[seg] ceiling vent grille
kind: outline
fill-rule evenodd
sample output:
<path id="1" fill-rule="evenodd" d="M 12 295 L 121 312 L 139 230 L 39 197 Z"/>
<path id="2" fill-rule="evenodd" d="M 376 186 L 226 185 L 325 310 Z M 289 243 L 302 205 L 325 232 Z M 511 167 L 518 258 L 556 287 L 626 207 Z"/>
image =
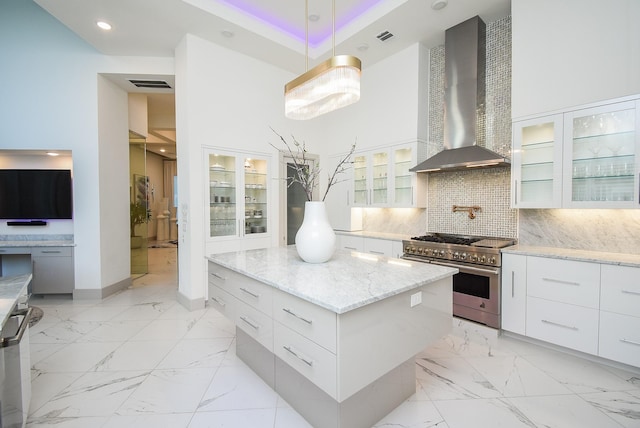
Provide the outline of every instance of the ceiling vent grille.
<path id="1" fill-rule="evenodd" d="M 167 88 L 171 89 L 171 87 L 166 81 L 158 80 L 129 80 L 132 84 L 139 88 Z"/>
<path id="2" fill-rule="evenodd" d="M 395 35 L 390 32 L 385 30 L 376 36 L 379 41 L 384 42 L 390 39 Z"/>

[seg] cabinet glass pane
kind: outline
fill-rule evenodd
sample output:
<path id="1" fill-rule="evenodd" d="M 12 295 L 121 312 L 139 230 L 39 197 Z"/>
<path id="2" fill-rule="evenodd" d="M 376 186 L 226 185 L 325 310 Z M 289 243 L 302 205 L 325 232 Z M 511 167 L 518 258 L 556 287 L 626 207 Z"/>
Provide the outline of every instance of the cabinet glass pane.
<path id="1" fill-rule="evenodd" d="M 237 234 L 236 208 L 236 170 L 235 172 L 236 158 L 233 156 L 215 155 L 209 155 L 209 189 L 210 229 L 209 233 L 211 237 L 228 236 L 232 236 Z"/>
<path id="2" fill-rule="evenodd" d="M 363 205 L 367 203 L 367 161 L 366 156 L 354 156 L 354 165 L 353 169 L 354 173 L 354 203 L 357 204 Z"/>
<path id="3" fill-rule="evenodd" d="M 573 118 L 572 160 L 572 201 L 632 201 L 634 197 L 634 182 L 636 158 L 635 147 L 635 109 L 627 109 Z"/>
<path id="4" fill-rule="evenodd" d="M 374 204 L 382 204 L 387 203 L 387 199 L 388 189 L 387 185 L 388 161 L 389 156 L 387 152 L 381 152 L 379 153 L 374 153 L 372 157 L 372 189 L 373 193 L 372 196 Z"/>
<path id="5" fill-rule="evenodd" d="M 412 152 L 411 148 L 402 148 L 394 151 L 394 203 L 409 205 L 412 203 L 412 173 L 408 172 L 412 165 Z"/>
<path id="6" fill-rule="evenodd" d="M 244 219 L 245 234 L 267 233 L 267 175 L 268 169 L 266 160 L 246 158 L 244 161 L 244 202 L 245 206 Z"/>
<path id="7" fill-rule="evenodd" d="M 522 144 L 521 145 L 521 177 L 520 196 L 521 202 L 528 203 L 543 203 L 548 201 L 553 198 L 554 179 L 553 175 L 554 171 L 554 154 L 556 142 L 555 135 L 554 122 L 548 122 L 525 127 L 521 129 Z"/>

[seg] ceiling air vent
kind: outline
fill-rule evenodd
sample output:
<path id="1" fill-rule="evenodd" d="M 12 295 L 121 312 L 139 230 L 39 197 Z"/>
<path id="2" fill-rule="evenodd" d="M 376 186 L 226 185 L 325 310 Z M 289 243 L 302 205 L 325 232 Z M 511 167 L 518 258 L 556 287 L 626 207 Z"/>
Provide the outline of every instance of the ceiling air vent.
<path id="1" fill-rule="evenodd" d="M 390 32 L 385 30 L 376 36 L 378 40 L 384 42 L 393 37 L 395 36 Z"/>
<path id="2" fill-rule="evenodd" d="M 142 88 L 168 88 L 170 89 L 171 87 L 166 81 L 158 80 L 129 80 L 131 83 L 137 87 Z"/>

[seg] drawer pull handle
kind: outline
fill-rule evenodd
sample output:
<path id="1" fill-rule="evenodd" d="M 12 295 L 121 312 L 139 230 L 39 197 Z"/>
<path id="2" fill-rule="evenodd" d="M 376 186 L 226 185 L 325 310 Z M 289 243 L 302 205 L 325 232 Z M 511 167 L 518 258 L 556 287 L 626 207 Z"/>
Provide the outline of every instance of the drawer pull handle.
<path id="1" fill-rule="evenodd" d="M 211 297 L 211 300 L 215 301 L 218 304 L 223 307 L 227 306 L 226 305 L 226 303 L 221 299 L 213 297 Z"/>
<path id="2" fill-rule="evenodd" d="M 624 289 L 620 291 L 623 293 L 635 295 L 640 295 L 640 292 L 633 291 L 629 290 L 624 290 Z"/>
<path id="3" fill-rule="evenodd" d="M 243 316 L 241 316 L 240 319 L 256 330 L 259 330 L 260 326 L 256 324 L 247 318 Z"/>
<path id="4" fill-rule="evenodd" d="M 284 345 L 283 348 L 297 358 L 306 364 L 311 367 L 313 366 L 313 361 L 305 358 L 292 349 L 291 347 Z"/>
<path id="5" fill-rule="evenodd" d="M 576 331 L 580 330 L 578 328 L 574 326 L 570 326 L 543 319 L 542 318 L 541 322 L 555 326 L 565 328 Z"/>
<path id="6" fill-rule="evenodd" d="M 213 276 L 222 280 L 226 280 L 226 278 L 214 272 L 209 273 Z"/>
<path id="7" fill-rule="evenodd" d="M 384 257 L 385 253 L 384 252 L 374 251 L 375 250 L 371 250 L 368 252 L 374 254 L 383 255 Z"/>
<path id="8" fill-rule="evenodd" d="M 240 287 L 240 290 L 246 293 L 255 298 L 259 298 L 260 296 L 261 295 L 252 292 L 242 287 Z"/>
<path id="9" fill-rule="evenodd" d="M 511 284 L 512 298 L 514 298 L 515 294 L 514 284 L 515 276 L 515 271 L 512 271 L 511 274 Z"/>
<path id="10" fill-rule="evenodd" d="M 313 321 L 305 318 L 294 313 L 291 309 L 287 308 L 283 308 L 282 310 L 287 313 L 293 316 L 310 325 L 311 325 Z"/>
<path id="11" fill-rule="evenodd" d="M 576 282 L 560 280 L 556 279 L 543 277 L 542 280 L 544 281 L 557 283 L 569 285 L 580 286 L 580 283 Z"/>
<path id="12" fill-rule="evenodd" d="M 626 339 L 622 338 L 624 339 L 620 339 L 621 342 L 627 343 L 635 345 L 640 346 L 640 342 L 638 342 Z"/>
<path id="13" fill-rule="evenodd" d="M 56 254 L 61 253 L 61 251 L 57 250 L 42 250 L 41 253 Z"/>
<path id="14" fill-rule="evenodd" d="M 353 247 L 345 246 L 344 249 L 350 250 L 357 251 L 357 248 Z"/>

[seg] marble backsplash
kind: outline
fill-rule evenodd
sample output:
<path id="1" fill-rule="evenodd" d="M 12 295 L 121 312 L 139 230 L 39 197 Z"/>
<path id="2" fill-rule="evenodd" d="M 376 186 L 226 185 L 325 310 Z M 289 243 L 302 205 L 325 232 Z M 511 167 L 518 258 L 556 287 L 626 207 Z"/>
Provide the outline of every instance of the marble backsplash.
<path id="1" fill-rule="evenodd" d="M 526 245 L 558 247 L 562 248 L 636 254 L 640 254 L 640 210 L 604 209 L 521 209 L 519 213 L 519 244 Z"/>
<path id="2" fill-rule="evenodd" d="M 406 235 L 407 237 L 423 235 L 426 231 L 426 210 L 414 208 L 365 208 L 363 211 L 363 230 L 370 232 L 390 233 L 401 235 Z"/>

